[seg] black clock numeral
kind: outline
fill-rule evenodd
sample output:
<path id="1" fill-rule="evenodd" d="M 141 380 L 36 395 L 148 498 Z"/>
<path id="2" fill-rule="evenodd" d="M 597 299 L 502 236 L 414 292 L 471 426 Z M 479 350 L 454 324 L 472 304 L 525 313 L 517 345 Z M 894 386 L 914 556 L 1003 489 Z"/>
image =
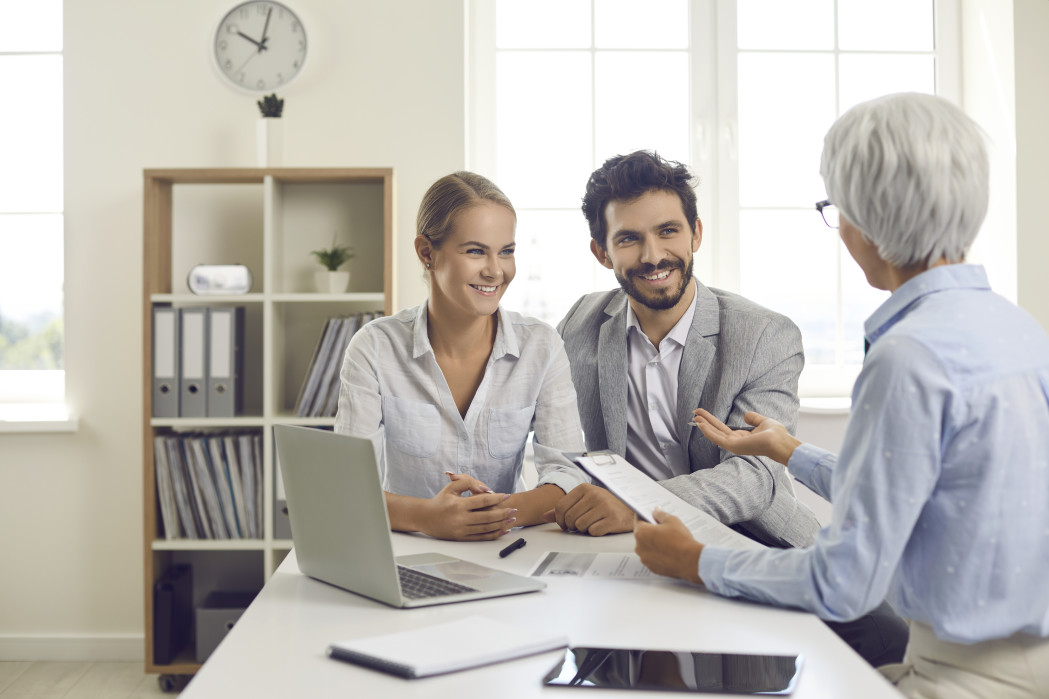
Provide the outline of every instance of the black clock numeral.
<path id="1" fill-rule="evenodd" d="M 270 9 L 268 5 L 259 2 L 256 6 L 256 14 L 261 16 L 265 16 Z"/>
<path id="2" fill-rule="evenodd" d="M 228 72 L 232 69 L 233 65 L 231 60 L 227 59 L 223 64 L 224 69 Z"/>
<path id="3" fill-rule="evenodd" d="M 300 66 L 300 62 L 297 60 L 293 62 L 293 68 L 298 69 Z"/>
<path id="4" fill-rule="evenodd" d="M 284 80 L 283 74 L 279 72 L 277 74 L 277 83 L 278 85 L 283 84 Z"/>
<path id="5" fill-rule="evenodd" d="M 291 32 L 293 33 L 297 33 L 301 30 L 300 24 L 296 21 L 291 24 Z"/>
<path id="6" fill-rule="evenodd" d="M 305 40 L 299 40 L 298 45 L 300 51 L 304 51 L 306 47 L 306 45 Z"/>
<path id="7" fill-rule="evenodd" d="M 266 83 L 263 79 L 259 79 L 256 83 L 256 88 L 259 89 L 265 89 L 266 87 Z"/>
<path id="8" fill-rule="evenodd" d="M 224 39 L 219 41 L 218 46 L 219 50 L 223 52 L 224 52 L 228 49 L 228 45 L 227 41 Z"/>

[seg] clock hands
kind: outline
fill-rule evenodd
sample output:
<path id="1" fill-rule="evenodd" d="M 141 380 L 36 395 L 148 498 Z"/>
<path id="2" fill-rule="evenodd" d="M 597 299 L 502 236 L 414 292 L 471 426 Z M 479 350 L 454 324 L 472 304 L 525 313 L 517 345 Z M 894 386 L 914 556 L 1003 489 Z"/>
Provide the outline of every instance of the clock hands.
<path id="1" fill-rule="evenodd" d="M 260 52 L 265 49 L 265 37 L 262 42 L 260 42 L 253 39 L 242 32 L 238 30 L 236 33 L 240 36 L 253 44 L 258 47 L 258 49 Z"/>
<path id="2" fill-rule="evenodd" d="M 261 39 L 257 41 L 239 30 L 235 33 L 253 44 L 257 47 L 259 53 L 268 49 L 267 43 L 268 39 L 267 35 L 269 22 L 272 14 L 272 6 L 268 10 L 262 33 Z"/>

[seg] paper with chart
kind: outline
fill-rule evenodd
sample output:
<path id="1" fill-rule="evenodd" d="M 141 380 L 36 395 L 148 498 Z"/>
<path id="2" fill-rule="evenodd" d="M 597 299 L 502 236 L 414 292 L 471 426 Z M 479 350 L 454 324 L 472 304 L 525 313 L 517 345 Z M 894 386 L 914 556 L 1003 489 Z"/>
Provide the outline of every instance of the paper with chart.
<path id="1" fill-rule="evenodd" d="M 573 458 L 576 463 L 605 486 L 644 520 L 653 523 L 652 513 L 657 507 L 680 518 L 697 540 L 707 545 L 735 548 L 764 548 L 760 544 L 729 528 L 666 489 L 620 456 L 609 452 L 589 452 Z"/>
<path id="2" fill-rule="evenodd" d="M 547 552 L 530 572 L 530 576 L 542 576 L 619 579 L 666 579 L 653 573 L 641 563 L 640 559 L 636 554 L 603 552 Z"/>

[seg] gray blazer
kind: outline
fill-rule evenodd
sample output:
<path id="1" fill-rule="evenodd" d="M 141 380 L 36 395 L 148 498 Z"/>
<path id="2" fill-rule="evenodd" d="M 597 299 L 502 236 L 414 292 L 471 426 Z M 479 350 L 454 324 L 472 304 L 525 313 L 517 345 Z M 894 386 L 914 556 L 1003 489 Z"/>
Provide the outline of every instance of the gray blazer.
<path id="1" fill-rule="evenodd" d="M 677 404 L 682 423 L 692 419 L 694 409 L 700 406 L 730 425 L 742 425 L 744 413 L 753 410 L 781 421 L 792 433 L 796 430 L 798 406 L 797 387 L 804 360 L 800 331 L 793 322 L 738 295 L 706 287 L 697 280 L 697 307 L 683 352 L 679 372 Z M 797 500 L 792 481 L 783 466 L 767 458 L 734 456 L 707 441 L 697 429 L 683 430 L 692 473 L 661 482 L 669 490 L 723 522 L 764 543 L 778 547 L 809 546 L 820 525 L 811 511 Z M 588 450 L 607 449 L 625 456 L 627 427 L 627 296 L 621 289 L 585 295 L 575 304 L 558 326 L 568 354 Z"/>

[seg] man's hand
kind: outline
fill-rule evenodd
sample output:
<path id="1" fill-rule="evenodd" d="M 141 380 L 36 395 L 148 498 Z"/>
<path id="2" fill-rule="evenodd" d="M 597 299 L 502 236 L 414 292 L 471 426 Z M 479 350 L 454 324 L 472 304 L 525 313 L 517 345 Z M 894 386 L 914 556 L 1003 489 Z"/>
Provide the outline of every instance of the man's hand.
<path id="1" fill-rule="evenodd" d="M 680 519 L 657 508 L 653 514 L 658 524 L 650 524 L 638 519 L 634 526 L 635 551 L 639 556 L 643 565 L 656 574 L 685 580 L 693 583 L 702 584 L 698 571 L 699 559 L 704 546 L 696 541 Z"/>
<path id="2" fill-rule="evenodd" d="M 516 521 L 517 510 L 501 506 L 509 495 L 492 493 L 485 484 L 470 476 L 455 474 L 456 478 L 430 499 L 421 501 L 418 516 L 418 530 L 435 538 L 451 540 L 490 540 L 498 538 L 507 533 Z M 462 496 L 470 490 L 471 496 Z"/>
<path id="3" fill-rule="evenodd" d="M 593 484 L 580 484 L 559 500 L 554 510 L 546 513 L 545 520 L 549 522 L 555 521 L 562 530 L 583 532 L 596 536 L 630 531 L 633 527 L 633 512 L 609 491 Z"/>
<path id="4" fill-rule="evenodd" d="M 744 455 L 752 455 L 769 457 L 786 466 L 794 450 L 801 442 L 789 434 L 784 425 L 774 419 L 751 411 L 744 414 L 744 420 L 753 430 L 731 429 L 705 409 L 695 409 L 694 414 L 694 422 L 703 435 L 714 444 L 735 454 Z"/>

